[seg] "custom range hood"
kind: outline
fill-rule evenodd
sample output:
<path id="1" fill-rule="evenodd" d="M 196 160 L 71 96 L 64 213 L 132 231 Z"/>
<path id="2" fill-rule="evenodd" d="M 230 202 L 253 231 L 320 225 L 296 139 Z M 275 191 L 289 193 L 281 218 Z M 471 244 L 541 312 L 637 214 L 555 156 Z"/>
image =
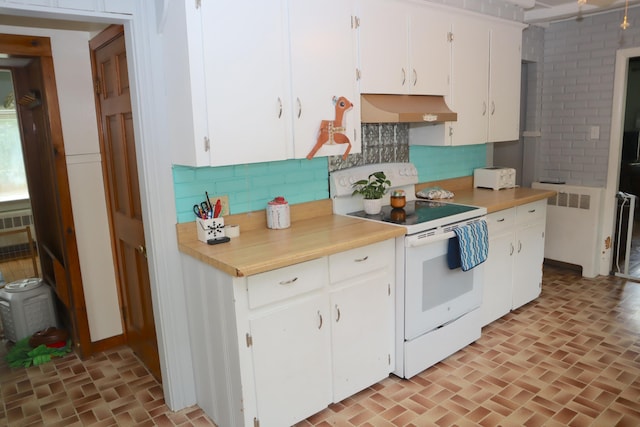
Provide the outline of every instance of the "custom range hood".
<path id="1" fill-rule="evenodd" d="M 377 94 L 361 94 L 361 123 L 417 123 L 434 124 L 452 121 L 457 121 L 457 113 L 451 111 L 446 104 L 443 96 L 427 95 L 399 95 Z"/>

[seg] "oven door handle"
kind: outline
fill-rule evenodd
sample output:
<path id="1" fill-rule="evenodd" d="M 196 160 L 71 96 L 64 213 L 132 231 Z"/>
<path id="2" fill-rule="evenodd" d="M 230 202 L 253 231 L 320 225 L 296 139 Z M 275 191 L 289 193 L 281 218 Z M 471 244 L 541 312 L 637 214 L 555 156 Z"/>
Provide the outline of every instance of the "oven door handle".
<path id="1" fill-rule="evenodd" d="M 421 233 L 414 235 L 406 237 L 405 242 L 405 247 L 417 247 L 426 245 L 444 240 L 447 240 L 455 236 L 455 234 L 452 230 L 444 233 L 431 236 L 425 233 Z"/>

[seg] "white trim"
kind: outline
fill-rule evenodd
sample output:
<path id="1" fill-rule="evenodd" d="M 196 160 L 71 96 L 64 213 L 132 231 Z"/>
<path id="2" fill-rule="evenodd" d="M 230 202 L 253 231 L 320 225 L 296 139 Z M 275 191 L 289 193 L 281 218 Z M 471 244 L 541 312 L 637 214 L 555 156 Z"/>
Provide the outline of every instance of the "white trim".
<path id="1" fill-rule="evenodd" d="M 611 125 L 608 171 L 604 197 L 602 219 L 602 228 L 600 244 L 602 245 L 600 264 L 600 274 L 607 275 L 611 272 L 613 253 L 613 241 L 615 234 L 615 217 L 617 204 L 615 196 L 618 190 L 620 169 L 622 137 L 624 122 L 628 69 L 629 58 L 640 57 L 640 47 L 621 49 L 617 51 L 616 56 Z M 607 241 L 611 242 L 607 248 Z"/>
<path id="2" fill-rule="evenodd" d="M 166 128 L 167 114 L 164 107 L 167 103 L 162 90 L 165 86 L 160 38 L 156 30 L 157 24 L 154 2 L 136 1 L 133 15 L 26 6 L 9 4 L 0 0 L 0 13 L 16 16 L 26 16 L 57 20 L 68 19 L 84 22 L 118 23 L 124 25 L 131 90 L 131 96 L 142 207 L 148 253 L 149 271 L 165 402 L 171 410 L 176 411 L 196 403 L 194 376 L 191 354 L 183 279 L 175 229 L 176 215 L 169 143 Z"/>

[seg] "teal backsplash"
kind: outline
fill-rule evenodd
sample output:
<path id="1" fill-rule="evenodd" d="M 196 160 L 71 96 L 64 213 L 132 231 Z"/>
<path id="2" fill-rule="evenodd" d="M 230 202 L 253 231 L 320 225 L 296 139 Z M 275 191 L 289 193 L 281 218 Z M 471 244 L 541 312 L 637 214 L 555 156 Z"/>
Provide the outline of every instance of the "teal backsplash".
<path id="1" fill-rule="evenodd" d="M 321 157 L 310 160 L 305 159 L 218 167 L 202 167 L 201 168 L 173 165 L 173 175 L 177 212 L 177 221 L 181 223 L 194 221 L 193 205 L 204 200 L 206 190 L 212 198 L 216 195 L 228 195 L 231 213 L 241 213 L 265 209 L 268 201 L 277 196 L 283 196 L 292 204 L 325 199 L 329 197 L 328 174 L 328 158 Z M 472 175 L 474 168 L 486 166 L 486 144 L 455 147 L 410 146 L 410 161 L 416 165 L 419 175 L 419 181 L 423 182 Z"/>

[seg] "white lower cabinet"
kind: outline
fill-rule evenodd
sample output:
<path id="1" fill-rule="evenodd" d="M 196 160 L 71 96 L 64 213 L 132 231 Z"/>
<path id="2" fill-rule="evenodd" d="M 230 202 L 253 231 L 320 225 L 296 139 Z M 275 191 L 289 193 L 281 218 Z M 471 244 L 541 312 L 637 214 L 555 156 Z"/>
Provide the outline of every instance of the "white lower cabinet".
<path id="1" fill-rule="evenodd" d="M 330 257 L 331 286 L 330 293 L 332 320 L 333 402 L 338 402 L 371 385 L 388 376 L 394 367 L 393 359 L 394 309 L 393 285 L 395 271 L 393 265 L 394 260 L 388 256 L 394 253 L 393 242 L 388 241 L 379 244 L 356 249 Z"/>
<path id="2" fill-rule="evenodd" d="M 495 212 L 487 216 L 489 235 L 489 254 L 485 266 L 485 274 L 481 315 L 483 327 L 515 309 L 535 299 L 540 295 L 542 280 L 542 265 L 544 257 L 544 236 L 546 217 L 546 199 L 535 202 Z"/>
<path id="3" fill-rule="evenodd" d="M 286 426 L 294 424 L 386 377 L 393 370 L 395 250 L 393 239 L 245 278 L 232 277 L 183 254 L 182 259 L 186 285 L 194 370 L 198 403 L 218 426 Z"/>
<path id="4" fill-rule="evenodd" d="M 313 297 L 289 304 L 263 316 L 250 320 L 250 331 L 252 342 L 252 353 L 257 409 L 261 426 L 286 426 L 291 425 L 326 407 L 331 398 L 330 335 L 330 327 L 327 316 L 327 303 L 324 295 L 314 295 Z"/>

